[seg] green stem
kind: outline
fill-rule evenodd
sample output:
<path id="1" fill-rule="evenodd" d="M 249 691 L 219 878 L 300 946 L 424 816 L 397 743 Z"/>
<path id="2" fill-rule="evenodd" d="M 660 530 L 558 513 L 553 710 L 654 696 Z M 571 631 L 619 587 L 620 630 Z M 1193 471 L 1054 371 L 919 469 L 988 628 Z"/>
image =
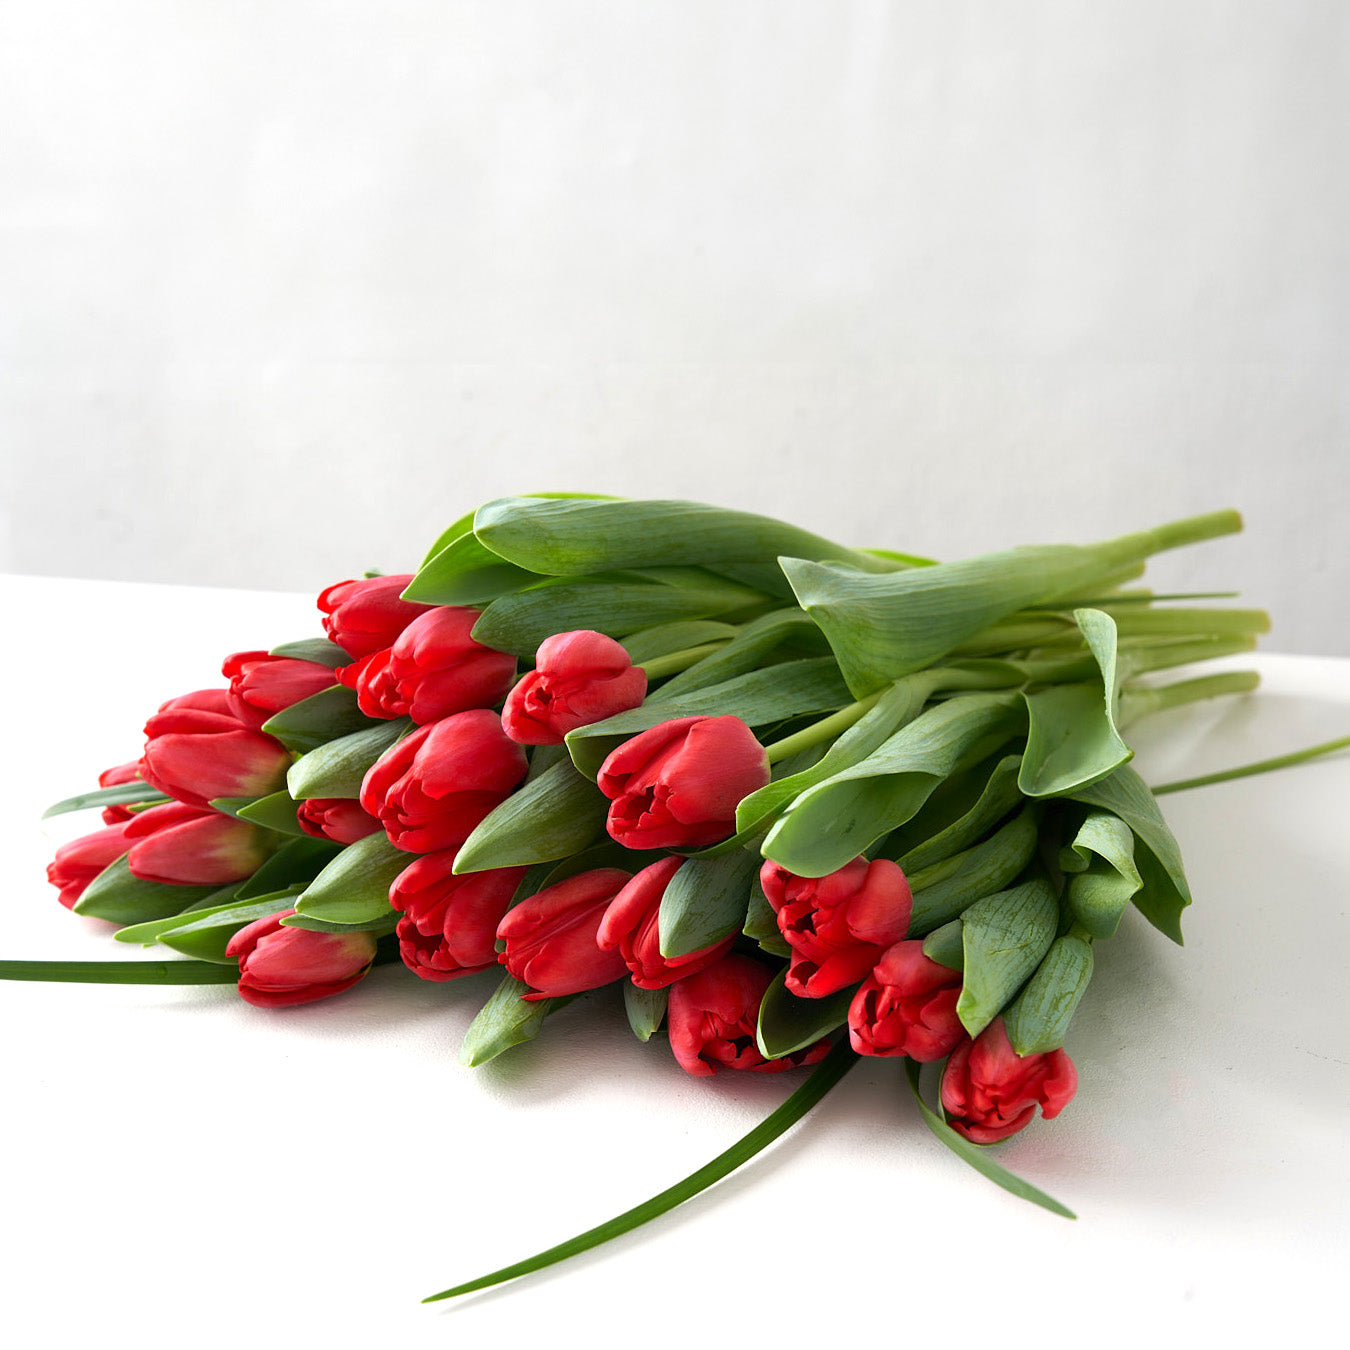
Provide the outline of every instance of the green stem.
<path id="1" fill-rule="evenodd" d="M 679 1183 L 609 1221 L 527 1259 L 425 1298 L 426 1303 L 447 1299 L 495 1285 L 549 1266 L 621 1235 L 676 1207 L 726 1176 L 754 1156 L 793 1125 L 831 1089 L 858 1060 L 846 1039 L 842 1041 L 819 1064 L 808 1079 L 774 1112 L 729 1149 Z"/>
<path id="2" fill-rule="evenodd" d="M 0 960 L 0 980 L 114 984 L 150 984 L 177 985 L 233 983 L 240 977 L 237 964 L 190 960 L 174 961 L 52 961 Z"/>
<path id="3" fill-rule="evenodd" d="M 707 656 L 719 651 L 725 645 L 725 641 L 721 640 L 702 644 L 676 651 L 640 664 L 638 668 L 643 669 L 650 681 L 683 671 Z"/>
<path id="4" fill-rule="evenodd" d="M 883 691 L 878 691 L 864 699 L 854 703 L 803 729 L 766 747 L 769 764 L 777 763 L 826 740 L 832 740 L 862 718 L 878 701 Z"/>
<path id="5" fill-rule="evenodd" d="M 1156 786 L 1151 789 L 1155 796 L 1167 793 L 1191 789 L 1299 765 L 1340 750 L 1350 749 L 1350 737 L 1343 737 L 1291 753 L 1209 774 Z"/>
<path id="6" fill-rule="evenodd" d="M 1130 723 L 1143 716 L 1204 699 L 1230 694 L 1249 692 L 1259 685 L 1259 675 L 1253 671 L 1233 671 L 1178 682 L 1160 687 L 1122 691 L 1117 719 L 1119 725 Z"/>

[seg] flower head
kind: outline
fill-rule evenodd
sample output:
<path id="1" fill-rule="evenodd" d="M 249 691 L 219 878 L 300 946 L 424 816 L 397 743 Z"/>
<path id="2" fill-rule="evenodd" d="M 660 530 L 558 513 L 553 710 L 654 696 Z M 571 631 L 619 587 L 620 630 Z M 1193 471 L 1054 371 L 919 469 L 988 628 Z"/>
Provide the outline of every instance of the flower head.
<path id="1" fill-rule="evenodd" d="M 648 684 L 645 672 L 633 664 L 625 648 L 614 639 L 592 630 L 579 630 L 550 636 L 537 648 L 535 669 L 521 679 L 510 692 L 503 710 L 503 723 L 509 737 L 523 744 L 560 744 L 568 732 L 641 705 Z"/>
<path id="2" fill-rule="evenodd" d="M 925 956 L 921 939 L 898 942 L 886 950 L 856 993 L 849 1009 L 849 1038 L 855 1053 L 877 1056 L 906 1056 L 918 1062 L 932 1062 L 945 1057 L 967 1036 L 955 1010 L 962 987 L 962 974 Z"/>
<path id="3" fill-rule="evenodd" d="M 427 612 L 430 607 L 400 599 L 401 593 L 412 580 L 411 573 L 344 581 L 328 587 L 319 595 L 317 605 L 324 615 L 323 626 L 328 637 L 351 656 L 358 659 L 391 645 L 407 625 L 420 614 Z"/>
<path id="4" fill-rule="evenodd" d="M 318 1000 L 348 989 L 365 976 L 373 960 L 377 944 L 370 933 L 321 933 L 283 925 L 281 921 L 296 912 L 292 909 L 257 920 L 236 933 L 227 945 L 225 955 L 238 959 L 240 968 L 238 991 L 247 1002 L 262 1007 L 290 1006 Z"/>

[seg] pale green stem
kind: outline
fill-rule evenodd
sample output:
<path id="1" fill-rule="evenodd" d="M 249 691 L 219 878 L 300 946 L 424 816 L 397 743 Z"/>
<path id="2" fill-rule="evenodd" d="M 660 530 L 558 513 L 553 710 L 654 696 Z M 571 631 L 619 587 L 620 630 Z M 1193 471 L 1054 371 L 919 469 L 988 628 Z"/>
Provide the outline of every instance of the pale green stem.
<path id="1" fill-rule="evenodd" d="M 769 764 L 777 763 L 827 740 L 832 740 L 859 720 L 877 703 L 883 691 L 878 691 L 785 738 L 766 747 Z"/>
<path id="2" fill-rule="evenodd" d="M 1155 796 L 1167 793 L 1191 789 L 1296 766 L 1341 750 L 1350 749 L 1350 737 L 1342 737 L 1295 752 L 1213 773 L 1159 785 L 1151 789 Z"/>
<path id="3" fill-rule="evenodd" d="M 726 640 L 720 640 L 683 649 L 639 664 L 638 668 L 645 672 L 649 680 L 659 679 L 685 670 L 707 656 L 715 653 L 723 648 Z"/>
<path id="4" fill-rule="evenodd" d="M 1259 675 L 1253 671 L 1234 671 L 1188 680 L 1156 688 L 1122 691 L 1117 719 L 1118 724 L 1123 725 L 1132 722 L 1145 715 L 1204 699 L 1230 694 L 1249 692 L 1259 685 Z"/>

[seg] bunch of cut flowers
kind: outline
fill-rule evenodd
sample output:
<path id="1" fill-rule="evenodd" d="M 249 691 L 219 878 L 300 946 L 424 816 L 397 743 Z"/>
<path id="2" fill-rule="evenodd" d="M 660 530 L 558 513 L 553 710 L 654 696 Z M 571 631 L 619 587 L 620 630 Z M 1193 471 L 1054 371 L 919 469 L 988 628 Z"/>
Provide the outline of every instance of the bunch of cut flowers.
<path id="1" fill-rule="evenodd" d="M 1131 760 L 1125 730 L 1148 712 L 1254 688 L 1250 671 L 1166 678 L 1159 673 L 1251 649 L 1265 613 L 1152 592 L 1137 583 L 1149 555 L 1240 529 L 1236 513 L 1218 512 L 1092 545 L 1021 548 L 952 563 L 838 544 L 769 518 L 682 501 L 637 501 L 559 494 L 493 500 L 446 529 L 416 574 L 343 580 L 318 595 L 323 635 L 225 658 L 222 685 L 173 697 L 148 718 L 142 752 L 51 812 L 101 808 L 104 827 L 59 848 L 47 872 L 65 906 L 116 926 L 118 942 L 177 953 L 164 961 L 0 962 L 0 978 L 233 984 L 249 1003 L 275 1009 L 340 995 L 383 961 L 436 984 L 497 967 L 503 979 L 469 1027 L 460 1058 L 478 1065 L 541 1033 L 550 1013 L 588 991 L 618 983 L 634 1035 L 662 1043 L 690 1075 L 814 1069 L 778 1112 L 705 1169 L 623 1216 L 535 1257 L 433 1296 L 440 1299 L 525 1273 L 633 1227 L 719 1179 L 792 1124 L 862 1056 L 903 1057 L 920 1112 L 936 1135 L 999 1185 L 1067 1216 L 1066 1208 L 997 1164 L 987 1147 L 1068 1106 L 1077 1085 L 1065 1035 L 1093 972 L 1095 944 L 1112 936 L 1129 904 L 1175 942 L 1190 895 L 1177 842 Z M 939 1067 L 934 1101 L 925 1100 L 920 1067 Z"/>

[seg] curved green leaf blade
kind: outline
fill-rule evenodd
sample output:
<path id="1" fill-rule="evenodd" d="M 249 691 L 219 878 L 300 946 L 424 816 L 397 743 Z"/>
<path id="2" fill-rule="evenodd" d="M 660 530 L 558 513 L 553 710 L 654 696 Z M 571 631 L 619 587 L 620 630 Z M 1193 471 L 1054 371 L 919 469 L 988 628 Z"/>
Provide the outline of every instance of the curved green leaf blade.
<path id="1" fill-rule="evenodd" d="M 921 1097 L 919 1079 L 922 1065 L 906 1059 L 906 1075 L 925 1123 L 933 1134 L 954 1153 L 983 1176 L 1011 1194 L 1065 1218 L 1076 1219 L 1076 1215 L 1060 1202 L 997 1163 L 986 1150 L 988 1146 L 975 1145 L 956 1132 L 928 1107 Z"/>
<path id="2" fill-rule="evenodd" d="M 767 1058 L 777 1058 L 807 1049 L 846 1024 L 854 991 L 851 987 L 817 999 L 800 999 L 786 990 L 785 979 L 786 971 L 780 971 L 767 988 L 762 998 L 757 1020 L 756 1039 L 758 1050 Z"/>
<path id="3" fill-rule="evenodd" d="M 1114 935 L 1126 906 L 1144 884 L 1134 859 L 1134 834 L 1126 823 L 1110 812 L 1090 811 L 1084 820 L 1070 846 L 1061 851 L 1060 866 L 1067 875 L 1066 900 L 1072 916 L 1093 938 L 1109 938 Z"/>
<path id="4" fill-rule="evenodd" d="M 295 907 L 299 914 L 344 926 L 363 926 L 395 914 L 388 897 L 390 886 L 397 876 L 411 864 L 414 856 L 395 848 L 382 832 L 365 837 L 344 848 L 318 875 L 298 898 Z"/>
<path id="5" fill-rule="evenodd" d="M 654 625 L 623 636 L 622 643 L 634 664 L 642 664 L 670 654 L 714 642 L 734 638 L 740 630 L 737 626 L 714 620 L 690 620 Z"/>
<path id="6" fill-rule="evenodd" d="M 801 610 L 794 607 L 774 611 L 748 623 L 738 630 L 722 648 L 683 672 L 675 675 L 662 686 L 659 694 L 665 700 L 724 682 L 762 667 L 767 657 L 783 644 L 796 640 L 795 645 L 802 645 L 803 639 L 814 638 L 816 642 L 808 644 L 817 648 L 819 653 L 829 653 L 816 624 Z"/>
<path id="7" fill-rule="evenodd" d="M 745 921 L 752 880 L 757 874 L 760 860 L 755 854 L 740 850 L 713 858 L 688 858 L 680 865 L 662 896 L 658 921 L 660 955 L 670 958 L 686 955 L 716 943 L 741 929 Z"/>
<path id="8" fill-rule="evenodd" d="M 660 1027 L 665 1017 L 668 1001 L 669 988 L 653 990 L 641 989 L 628 980 L 623 987 L 626 1012 L 630 1027 L 641 1042 L 647 1042 Z"/>
<path id="9" fill-rule="evenodd" d="M 368 729 L 377 724 L 376 720 L 367 717 L 358 707 L 356 691 L 336 684 L 303 699 L 275 714 L 264 723 L 262 730 L 280 740 L 292 751 L 304 754 L 327 743 Z"/>
<path id="10" fill-rule="evenodd" d="M 549 1266 L 626 1233 L 669 1211 L 731 1173 L 791 1127 L 833 1087 L 858 1060 L 846 1042 L 836 1046 L 813 1070 L 810 1077 L 773 1113 L 728 1150 L 680 1182 L 621 1215 L 523 1261 L 427 1297 L 423 1302 L 434 1302 L 483 1289 Z"/>
<path id="11" fill-rule="evenodd" d="M 970 1036 L 976 1037 L 1003 1009 L 1041 963 L 1054 940 L 1060 915 L 1054 891 L 1048 882 L 1040 878 L 980 900 L 962 913 L 964 961 L 962 990 L 957 1003 L 957 1015 Z"/>
<path id="12" fill-rule="evenodd" d="M 460 1063 L 467 1067 L 475 1067 L 485 1063 L 514 1046 L 532 1039 L 539 1033 L 546 1015 L 573 1000 L 577 995 L 526 1001 L 523 995 L 531 991 L 527 984 L 507 975 L 485 1004 L 468 1028 L 460 1052 Z"/>
<path id="13" fill-rule="evenodd" d="M 1091 943 L 1075 935 L 1067 934 L 1056 939 L 1032 977 L 1005 1014 L 1005 1026 L 1014 1051 L 1022 1056 L 1052 1051 L 1063 1046 L 1069 1025 L 1093 972 L 1093 953 Z"/>
<path id="14" fill-rule="evenodd" d="M 65 799 L 50 806 L 42 814 L 42 819 L 76 811 L 118 805 L 157 805 L 171 800 L 146 783 L 138 781 L 94 790 Z"/>
<path id="15" fill-rule="evenodd" d="M 449 543 L 426 561 L 402 594 L 403 599 L 421 603 L 456 606 L 478 606 L 537 583 L 541 578 L 538 572 L 525 569 L 506 561 L 486 546 L 470 532 Z"/>
<path id="16" fill-rule="evenodd" d="M 269 654 L 273 656 L 304 660 L 327 666 L 332 669 L 352 663 L 352 658 L 346 651 L 335 643 L 323 638 L 312 638 L 282 644 L 271 649 Z"/>
<path id="17" fill-rule="evenodd" d="M 940 792 L 935 792 L 929 803 L 897 832 L 899 838 L 886 844 L 887 856 L 899 851 L 896 860 L 907 874 L 930 867 L 969 847 L 1023 800 L 1017 784 L 1021 756 L 1010 755 L 999 758 L 988 771 L 966 784 L 967 791 L 955 803 L 959 809 L 954 813 L 950 810 L 951 803 L 937 803 Z M 948 810 L 930 820 L 928 809 L 936 804 L 948 806 Z M 972 788 L 979 788 L 979 795 L 966 806 Z"/>
<path id="18" fill-rule="evenodd" d="M 327 743 L 303 755 L 291 766 L 287 776 L 287 792 L 297 801 L 310 798 L 358 798 L 365 774 L 376 761 L 412 727 L 410 720 L 405 718 L 376 724 L 367 729 Z"/>
<path id="19" fill-rule="evenodd" d="M 265 797 L 248 800 L 226 813 L 235 814 L 239 818 L 278 832 L 301 838 L 311 838 L 298 823 L 297 811 L 298 803 L 283 789 Z"/>
<path id="20" fill-rule="evenodd" d="M 137 924 L 178 914 L 217 891 L 219 887 L 172 885 L 142 880 L 131 873 L 126 855 L 106 867 L 86 888 L 73 907 L 75 913 L 105 920 L 121 925 Z"/>

